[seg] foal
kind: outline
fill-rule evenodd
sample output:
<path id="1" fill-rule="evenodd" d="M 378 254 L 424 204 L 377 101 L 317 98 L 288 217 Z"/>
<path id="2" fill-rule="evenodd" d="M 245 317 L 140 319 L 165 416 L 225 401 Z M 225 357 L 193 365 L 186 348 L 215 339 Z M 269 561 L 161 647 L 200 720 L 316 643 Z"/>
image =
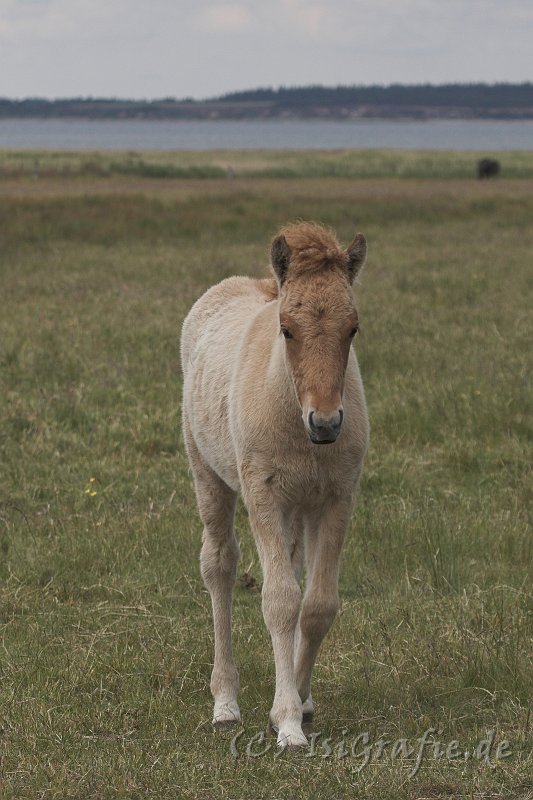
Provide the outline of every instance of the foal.
<path id="1" fill-rule="evenodd" d="M 360 372 L 351 342 L 359 327 L 351 286 L 366 257 L 366 239 L 359 233 L 347 250 L 342 250 L 334 234 L 317 224 L 303 223 L 285 227 L 272 243 L 271 260 L 275 277 L 259 280 L 233 276 L 210 288 L 194 305 L 182 326 L 181 353 L 184 378 L 183 403 L 183 431 L 204 529 L 200 571 L 212 598 L 215 644 L 211 689 L 214 699 L 214 725 L 222 726 L 241 720 L 237 698 L 239 682 L 231 644 L 231 606 L 239 549 L 233 526 L 237 492 L 241 492 L 247 508 L 263 571 L 262 609 L 273 644 L 276 672 L 276 689 L 269 720 L 280 747 L 295 749 L 307 746 L 301 720 L 312 718 L 311 675 L 319 648 L 337 613 L 339 560 L 345 532 L 351 516 L 368 440 L 368 420 Z M 300 586 L 304 564 L 308 579 L 302 601 Z"/>

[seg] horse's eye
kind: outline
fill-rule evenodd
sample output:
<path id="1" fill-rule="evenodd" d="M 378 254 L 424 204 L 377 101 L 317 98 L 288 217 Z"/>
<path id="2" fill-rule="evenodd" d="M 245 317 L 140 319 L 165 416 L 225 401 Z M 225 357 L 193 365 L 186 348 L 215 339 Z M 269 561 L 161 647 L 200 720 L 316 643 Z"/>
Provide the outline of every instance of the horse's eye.
<path id="1" fill-rule="evenodd" d="M 349 338 L 353 339 L 357 333 L 358 331 L 358 326 L 356 326 L 350 331 Z"/>
<path id="2" fill-rule="evenodd" d="M 286 328 L 284 327 L 281 328 L 282 332 L 286 340 L 290 339 L 294 338 L 293 337 L 292 333 Z"/>

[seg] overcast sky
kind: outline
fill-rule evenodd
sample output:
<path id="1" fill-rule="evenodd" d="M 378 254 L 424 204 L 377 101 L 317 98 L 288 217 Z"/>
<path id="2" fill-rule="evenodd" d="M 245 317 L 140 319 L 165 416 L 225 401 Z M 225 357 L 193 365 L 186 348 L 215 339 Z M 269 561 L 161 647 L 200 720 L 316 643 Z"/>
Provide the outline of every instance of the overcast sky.
<path id="1" fill-rule="evenodd" d="M 533 0 L 308 0 L 186 0 L 0 0 L 0 97 L 26 97 L 116 96 L 138 98 L 215 96 L 230 91 L 261 86 L 432 82 L 513 81 L 533 80 Z"/>

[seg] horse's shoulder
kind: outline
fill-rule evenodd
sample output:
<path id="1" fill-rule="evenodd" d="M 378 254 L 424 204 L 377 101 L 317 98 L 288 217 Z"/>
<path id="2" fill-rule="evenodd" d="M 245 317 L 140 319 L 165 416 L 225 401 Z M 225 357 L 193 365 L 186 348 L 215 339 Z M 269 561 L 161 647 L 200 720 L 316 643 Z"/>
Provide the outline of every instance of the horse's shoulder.
<path id="1" fill-rule="evenodd" d="M 255 279 L 250 277 L 240 276 L 232 276 L 225 279 L 207 289 L 194 304 L 184 321 L 182 329 L 182 347 L 183 357 L 186 358 L 190 344 L 211 320 L 219 320 L 221 316 L 237 314 L 244 321 L 252 316 L 277 297 L 277 284 L 274 278 Z"/>

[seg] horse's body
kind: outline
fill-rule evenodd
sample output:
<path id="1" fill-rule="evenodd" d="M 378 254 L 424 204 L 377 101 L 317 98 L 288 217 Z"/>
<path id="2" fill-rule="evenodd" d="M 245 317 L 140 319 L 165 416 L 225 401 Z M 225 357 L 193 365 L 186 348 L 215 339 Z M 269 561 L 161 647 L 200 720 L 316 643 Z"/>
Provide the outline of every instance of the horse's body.
<path id="1" fill-rule="evenodd" d="M 230 278 L 211 288 L 196 302 L 183 325 L 181 348 L 184 377 L 183 414 L 184 435 L 204 529 L 201 559 L 202 575 L 212 597 L 215 632 L 215 658 L 211 686 L 215 702 L 214 723 L 220 725 L 241 719 L 237 702 L 238 678 L 231 647 L 231 601 L 239 550 L 232 526 L 237 493 L 242 491 L 263 569 L 263 612 L 272 638 L 276 665 L 276 691 L 270 718 L 281 746 L 300 747 L 307 743 L 301 728 L 302 716 L 314 713 L 310 690 L 311 674 L 320 644 L 332 622 L 338 606 L 337 584 L 340 553 L 345 530 L 350 518 L 368 439 L 368 424 L 363 389 L 355 354 L 349 341 L 358 323 L 350 286 L 366 255 L 364 239 L 358 236 L 348 251 L 342 251 L 333 235 L 316 225 L 289 226 L 273 243 L 272 258 L 276 279 Z M 305 560 L 307 590 L 301 603 L 300 580 Z"/>

